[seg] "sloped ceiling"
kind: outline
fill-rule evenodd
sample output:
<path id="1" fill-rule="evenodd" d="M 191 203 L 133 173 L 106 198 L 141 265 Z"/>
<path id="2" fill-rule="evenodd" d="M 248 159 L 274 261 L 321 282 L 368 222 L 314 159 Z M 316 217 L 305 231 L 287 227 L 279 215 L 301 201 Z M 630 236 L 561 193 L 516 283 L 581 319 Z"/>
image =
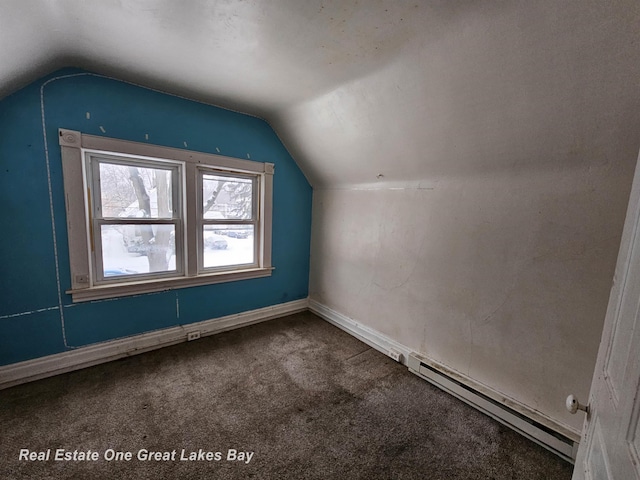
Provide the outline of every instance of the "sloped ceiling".
<path id="1" fill-rule="evenodd" d="M 491 173 L 506 168 L 552 168 L 559 162 L 602 160 L 606 142 L 624 142 L 630 152 L 640 146 L 639 138 L 620 138 L 620 131 L 640 126 L 640 2 L 593 0 L 480 1 L 414 0 L 360 1 L 238 0 L 3 0 L 0 4 L 0 98 L 60 66 L 75 66 L 176 94 L 262 116 L 273 125 L 314 186 L 420 182 L 429 183 L 445 176 Z"/>

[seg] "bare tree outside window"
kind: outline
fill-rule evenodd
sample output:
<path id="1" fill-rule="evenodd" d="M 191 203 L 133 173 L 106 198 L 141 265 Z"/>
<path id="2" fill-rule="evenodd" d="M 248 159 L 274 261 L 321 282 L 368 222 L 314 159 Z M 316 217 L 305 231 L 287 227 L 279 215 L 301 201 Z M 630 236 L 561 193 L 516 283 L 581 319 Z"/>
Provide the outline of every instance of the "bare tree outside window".
<path id="1" fill-rule="evenodd" d="M 272 208 L 274 164 L 172 148 L 85 134 L 74 130 L 59 129 L 59 141 L 62 155 L 71 275 L 71 294 L 74 302 L 116 297 L 270 276 L 273 269 L 271 264 Z"/>
<path id="2" fill-rule="evenodd" d="M 103 242 L 107 247 L 115 240 L 108 235 L 118 233 L 123 248 L 104 248 L 103 257 L 105 275 L 163 272 L 171 271 L 175 262 L 175 230 L 173 225 L 157 224 L 152 221 L 145 224 L 127 224 L 125 219 L 169 219 L 173 218 L 172 191 L 172 170 L 114 163 L 100 162 L 101 205 L 103 218 L 124 219 L 121 225 L 103 226 Z M 233 239 L 247 239 L 253 236 L 254 228 L 251 224 L 224 223 L 225 220 L 252 220 L 253 210 L 254 180 L 250 177 L 223 175 L 207 173 L 202 176 L 203 200 L 203 219 L 218 221 L 217 225 L 207 225 L 203 231 L 203 245 L 206 250 L 203 267 L 211 267 L 254 262 L 252 246 L 235 244 Z M 143 267 L 138 263 L 121 259 L 123 255 L 146 257 L 147 264 Z M 128 264 L 126 269 L 115 265 Z M 224 254 L 210 250 L 225 250 Z"/>
<path id="3" fill-rule="evenodd" d="M 100 166 L 100 180 L 102 207 L 103 218 L 172 219 L 172 171 L 158 168 L 146 168 L 129 165 L 113 164 L 102 162 Z M 169 263 L 174 250 L 175 234 L 173 225 L 148 223 L 143 225 L 117 225 L 102 231 L 117 230 L 121 236 L 123 245 L 128 253 L 146 256 L 148 263 L 147 272 L 163 272 L 171 270 Z M 112 259 L 103 254 L 103 259 L 108 262 Z M 111 254 L 117 253 L 112 249 Z"/>

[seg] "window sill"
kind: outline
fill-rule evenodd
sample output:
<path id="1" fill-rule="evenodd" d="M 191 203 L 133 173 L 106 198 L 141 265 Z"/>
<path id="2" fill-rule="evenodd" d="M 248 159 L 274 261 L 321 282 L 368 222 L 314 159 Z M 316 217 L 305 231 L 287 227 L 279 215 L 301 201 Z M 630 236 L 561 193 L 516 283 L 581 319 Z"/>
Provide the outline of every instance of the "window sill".
<path id="1" fill-rule="evenodd" d="M 192 277 L 185 277 L 148 281 L 131 282 L 89 287 L 84 289 L 75 289 L 67 290 L 66 293 L 72 295 L 73 303 L 150 293 L 219 283 L 250 279 L 267 277 L 271 276 L 273 267 L 268 268 L 258 268 L 228 272 L 205 274 Z"/>

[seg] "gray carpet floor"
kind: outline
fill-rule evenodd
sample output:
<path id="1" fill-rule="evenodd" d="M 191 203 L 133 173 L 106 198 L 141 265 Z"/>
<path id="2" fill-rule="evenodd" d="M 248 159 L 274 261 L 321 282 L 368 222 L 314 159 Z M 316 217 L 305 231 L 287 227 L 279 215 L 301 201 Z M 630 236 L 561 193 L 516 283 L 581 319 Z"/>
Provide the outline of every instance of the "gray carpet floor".
<path id="1" fill-rule="evenodd" d="M 0 479 L 495 479 L 571 479 L 572 466 L 556 456 L 412 374 L 397 363 L 312 314 L 306 312 L 0 391 Z M 25 448 L 32 452 L 50 452 L 49 460 L 20 460 L 20 454 Z M 98 460 L 77 460 L 89 450 L 96 453 Z M 54 460 L 57 449 L 70 456 L 72 460 Z M 145 459 L 147 451 L 160 452 L 161 460 Z M 108 459 L 118 451 L 133 458 Z"/>

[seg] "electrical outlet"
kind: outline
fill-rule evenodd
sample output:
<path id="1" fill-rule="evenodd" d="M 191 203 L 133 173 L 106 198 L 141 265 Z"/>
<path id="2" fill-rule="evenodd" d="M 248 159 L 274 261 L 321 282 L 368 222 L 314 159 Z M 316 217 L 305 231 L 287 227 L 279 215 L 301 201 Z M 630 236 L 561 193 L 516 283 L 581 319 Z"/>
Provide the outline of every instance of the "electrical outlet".
<path id="1" fill-rule="evenodd" d="M 397 362 L 401 362 L 402 356 L 401 352 L 398 351 L 394 349 L 390 349 L 388 352 L 388 356 Z"/>
<path id="2" fill-rule="evenodd" d="M 194 332 L 189 332 L 187 335 L 187 341 L 191 341 L 196 340 L 200 338 L 200 331 L 192 331 Z"/>

